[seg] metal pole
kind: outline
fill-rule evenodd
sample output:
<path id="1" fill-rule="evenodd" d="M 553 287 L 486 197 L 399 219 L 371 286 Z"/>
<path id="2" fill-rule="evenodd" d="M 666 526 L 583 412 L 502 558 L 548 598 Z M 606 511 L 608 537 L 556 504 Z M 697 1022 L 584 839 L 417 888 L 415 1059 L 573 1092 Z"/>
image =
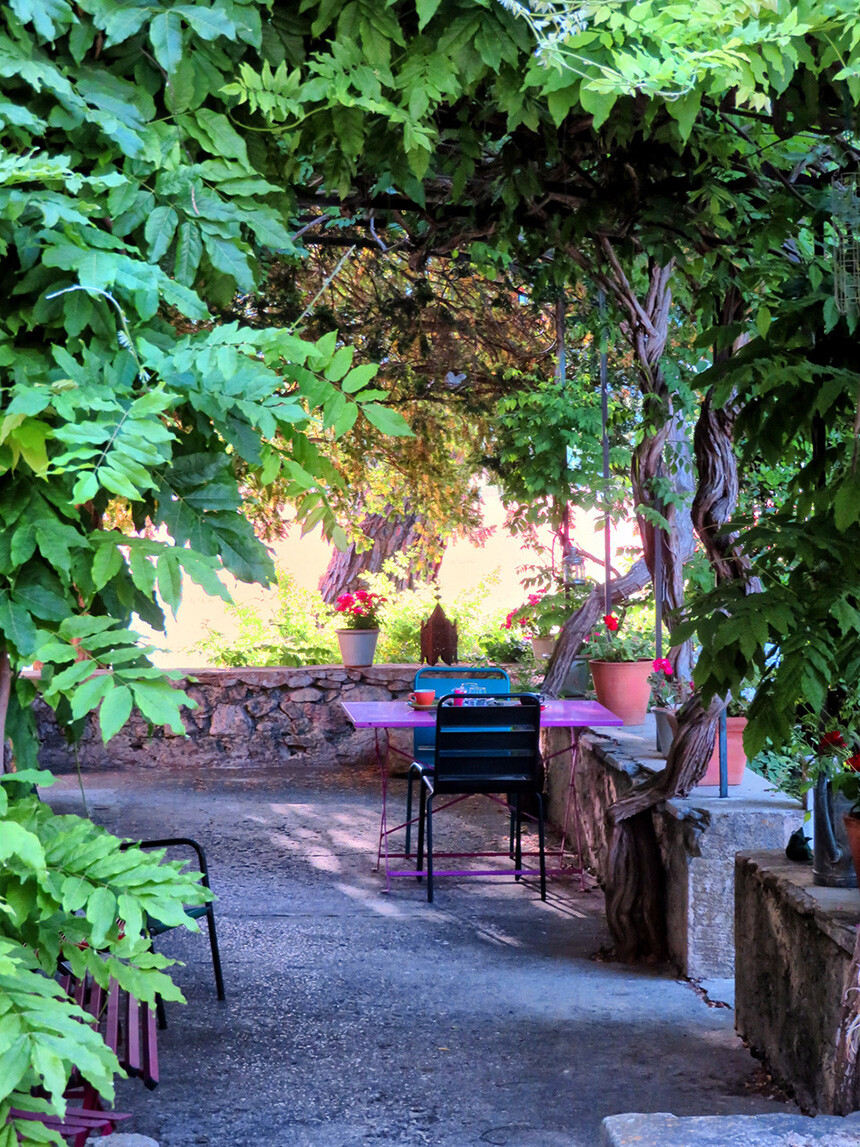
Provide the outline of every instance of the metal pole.
<path id="1" fill-rule="evenodd" d="M 566 388 L 565 295 L 561 292 L 557 298 L 555 315 L 557 346 L 557 362 L 556 377 L 563 395 Z M 565 598 L 569 597 L 570 588 L 569 584 L 570 572 L 569 568 L 570 544 L 570 511 L 568 493 L 566 489 L 564 497 L 562 516 L 562 556 L 563 586 Z M 568 463 L 568 449 L 565 444 L 564 467 L 565 480 L 567 479 Z"/>
<path id="2" fill-rule="evenodd" d="M 608 380 L 606 328 L 605 324 L 606 308 L 605 292 L 599 288 L 598 293 L 599 335 L 599 375 L 601 391 L 603 471 L 605 508 L 604 571 L 604 605 L 606 615 L 611 612 L 610 578 L 611 572 L 611 528 L 609 498 L 609 450 L 608 427 Z"/>
<path id="3" fill-rule="evenodd" d="M 719 744 L 719 797 L 728 797 L 727 768 L 727 709 L 723 708 L 720 715 L 718 728 Z"/>
<path id="4" fill-rule="evenodd" d="M 663 557 L 662 548 L 663 532 L 661 528 L 654 526 L 654 543 L 655 547 L 654 558 L 655 619 L 655 630 L 656 658 L 662 658 L 663 652 L 662 617 L 663 591 Z M 658 479 L 662 474 L 662 463 L 658 462 L 657 473 Z M 662 502 L 658 507 L 662 514 Z"/>

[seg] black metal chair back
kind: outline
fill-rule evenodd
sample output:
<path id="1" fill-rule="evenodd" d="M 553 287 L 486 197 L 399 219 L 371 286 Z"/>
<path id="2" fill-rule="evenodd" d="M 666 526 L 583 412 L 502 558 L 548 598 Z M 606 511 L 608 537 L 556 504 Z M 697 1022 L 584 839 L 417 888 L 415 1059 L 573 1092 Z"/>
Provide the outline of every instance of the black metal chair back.
<path id="1" fill-rule="evenodd" d="M 437 712 L 433 786 L 436 792 L 513 793 L 540 790 L 543 782 L 543 768 L 539 745 L 540 729 L 540 702 L 533 694 L 507 694 L 481 700 L 476 704 L 469 704 L 459 697 L 447 696 L 440 701 Z"/>
<path id="2" fill-rule="evenodd" d="M 427 896 L 430 903 L 434 897 L 433 802 L 436 795 L 443 793 L 463 795 L 504 793 L 512 812 L 510 854 L 514 862 L 514 875 L 518 881 L 525 871 L 522 866 L 522 798 L 525 793 L 533 796 L 537 812 L 539 865 L 541 900 L 546 900 L 546 877 L 543 802 L 543 764 L 540 752 L 540 701 L 534 694 L 505 694 L 470 702 L 459 695 L 449 694 L 441 699 L 437 707 L 434 764 L 432 772 L 417 762 L 412 766 L 421 779 L 421 804 L 418 821 L 417 878 L 422 879 L 426 834 Z"/>

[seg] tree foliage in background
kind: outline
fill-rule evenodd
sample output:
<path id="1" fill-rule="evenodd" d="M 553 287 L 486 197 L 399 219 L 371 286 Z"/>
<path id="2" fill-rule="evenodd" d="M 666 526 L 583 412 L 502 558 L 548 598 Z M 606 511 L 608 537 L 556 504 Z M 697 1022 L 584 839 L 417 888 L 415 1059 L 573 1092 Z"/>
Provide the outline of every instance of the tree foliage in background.
<path id="1" fill-rule="evenodd" d="M 318 336 L 335 329 L 340 339 L 356 348 L 357 361 L 380 361 L 378 380 L 389 389 L 387 404 L 403 413 L 416 436 L 410 440 L 391 438 L 375 444 L 361 428 L 326 447 L 348 486 L 344 497 L 332 499 L 341 521 L 351 524 L 356 545 L 344 554 L 335 554 L 321 586 L 330 601 L 366 572 L 378 572 L 391 550 L 411 549 L 413 560 L 405 580 L 432 573 L 449 538 L 466 535 L 479 544 L 485 535 L 481 526 L 479 483 L 488 465 L 496 470 L 499 426 L 493 411 L 509 395 L 529 392 L 553 376 L 558 350 L 552 324 L 551 308 L 523 278 L 488 265 L 479 270 L 467 259 L 430 259 L 415 271 L 397 247 L 398 228 L 392 225 L 379 237 L 384 250 L 361 247 L 359 237 L 324 233 L 316 240 L 314 227 L 303 239 L 309 249 L 302 261 L 275 261 L 258 296 L 242 301 L 241 312 L 252 321 L 293 323 L 303 313 L 306 332 Z M 283 502 L 277 484 L 268 487 L 260 520 L 278 530 Z M 344 257 L 340 243 L 354 242 Z"/>

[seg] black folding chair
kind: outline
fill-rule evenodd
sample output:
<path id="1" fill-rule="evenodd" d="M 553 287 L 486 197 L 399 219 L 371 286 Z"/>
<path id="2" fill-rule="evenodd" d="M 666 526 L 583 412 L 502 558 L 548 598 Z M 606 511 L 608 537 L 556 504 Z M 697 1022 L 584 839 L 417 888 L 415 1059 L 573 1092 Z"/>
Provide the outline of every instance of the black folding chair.
<path id="1" fill-rule="evenodd" d="M 472 705 L 463 704 L 463 697 L 449 695 L 441 699 L 437 708 L 435 752 L 432 772 L 417 762 L 411 768 L 421 781 L 416 874 L 420 880 L 423 870 L 426 826 L 427 886 L 428 901 L 433 902 L 433 799 L 438 794 L 506 794 L 515 819 L 514 875 L 518 880 L 525 871 L 522 867 L 522 797 L 526 794 L 533 798 L 537 813 L 541 899 L 546 900 L 546 880 L 543 799 L 543 764 L 539 747 L 540 725 L 540 701 L 534 694 L 506 694 Z"/>
<path id="2" fill-rule="evenodd" d="M 206 904 L 185 907 L 186 915 L 196 920 L 206 916 L 217 998 L 221 1001 L 225 1000 L 225 992 L 215 922 L 213 902 L 209 900 Z M 145 849 L 166 849 L 176 847 L 190 848 L 196 854 L 198 870 L 202 875 L 202 885 L 210 890 L 208 867 L 203 847 L 196 841 L 190 838 L 175 837 L 171 838 L 126 842 L 123 847 L 139 847 Z M 168 925 L 152 917 L 147 917 L 147 929 L 151 937 L 155 938 L 171 930 L 176 925 Z M 163 1001 L 159 996 L 156 1004 L 158 1024 L 162 1028 L 166 1028 L 166 1017 Z"/>

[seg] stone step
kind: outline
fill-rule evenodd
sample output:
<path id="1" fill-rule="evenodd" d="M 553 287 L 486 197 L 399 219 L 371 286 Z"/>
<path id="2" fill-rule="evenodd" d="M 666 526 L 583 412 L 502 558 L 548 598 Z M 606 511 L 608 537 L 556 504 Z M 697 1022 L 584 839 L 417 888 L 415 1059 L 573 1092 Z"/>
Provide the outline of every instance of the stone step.
<path id="1" fill-rule="evenodd" d="M 858 1147 L 860 1143 L 860 1112 L 847 1117 L 827 1116 L 808 1117 L 794 1114 L 747 1116 L 719 1116 L 679 1117 L 666 1113 L 639 1114 L 630 1113 L 606 1117 L 602 1122 L 601 1147 L 821 1147 Z"/>

